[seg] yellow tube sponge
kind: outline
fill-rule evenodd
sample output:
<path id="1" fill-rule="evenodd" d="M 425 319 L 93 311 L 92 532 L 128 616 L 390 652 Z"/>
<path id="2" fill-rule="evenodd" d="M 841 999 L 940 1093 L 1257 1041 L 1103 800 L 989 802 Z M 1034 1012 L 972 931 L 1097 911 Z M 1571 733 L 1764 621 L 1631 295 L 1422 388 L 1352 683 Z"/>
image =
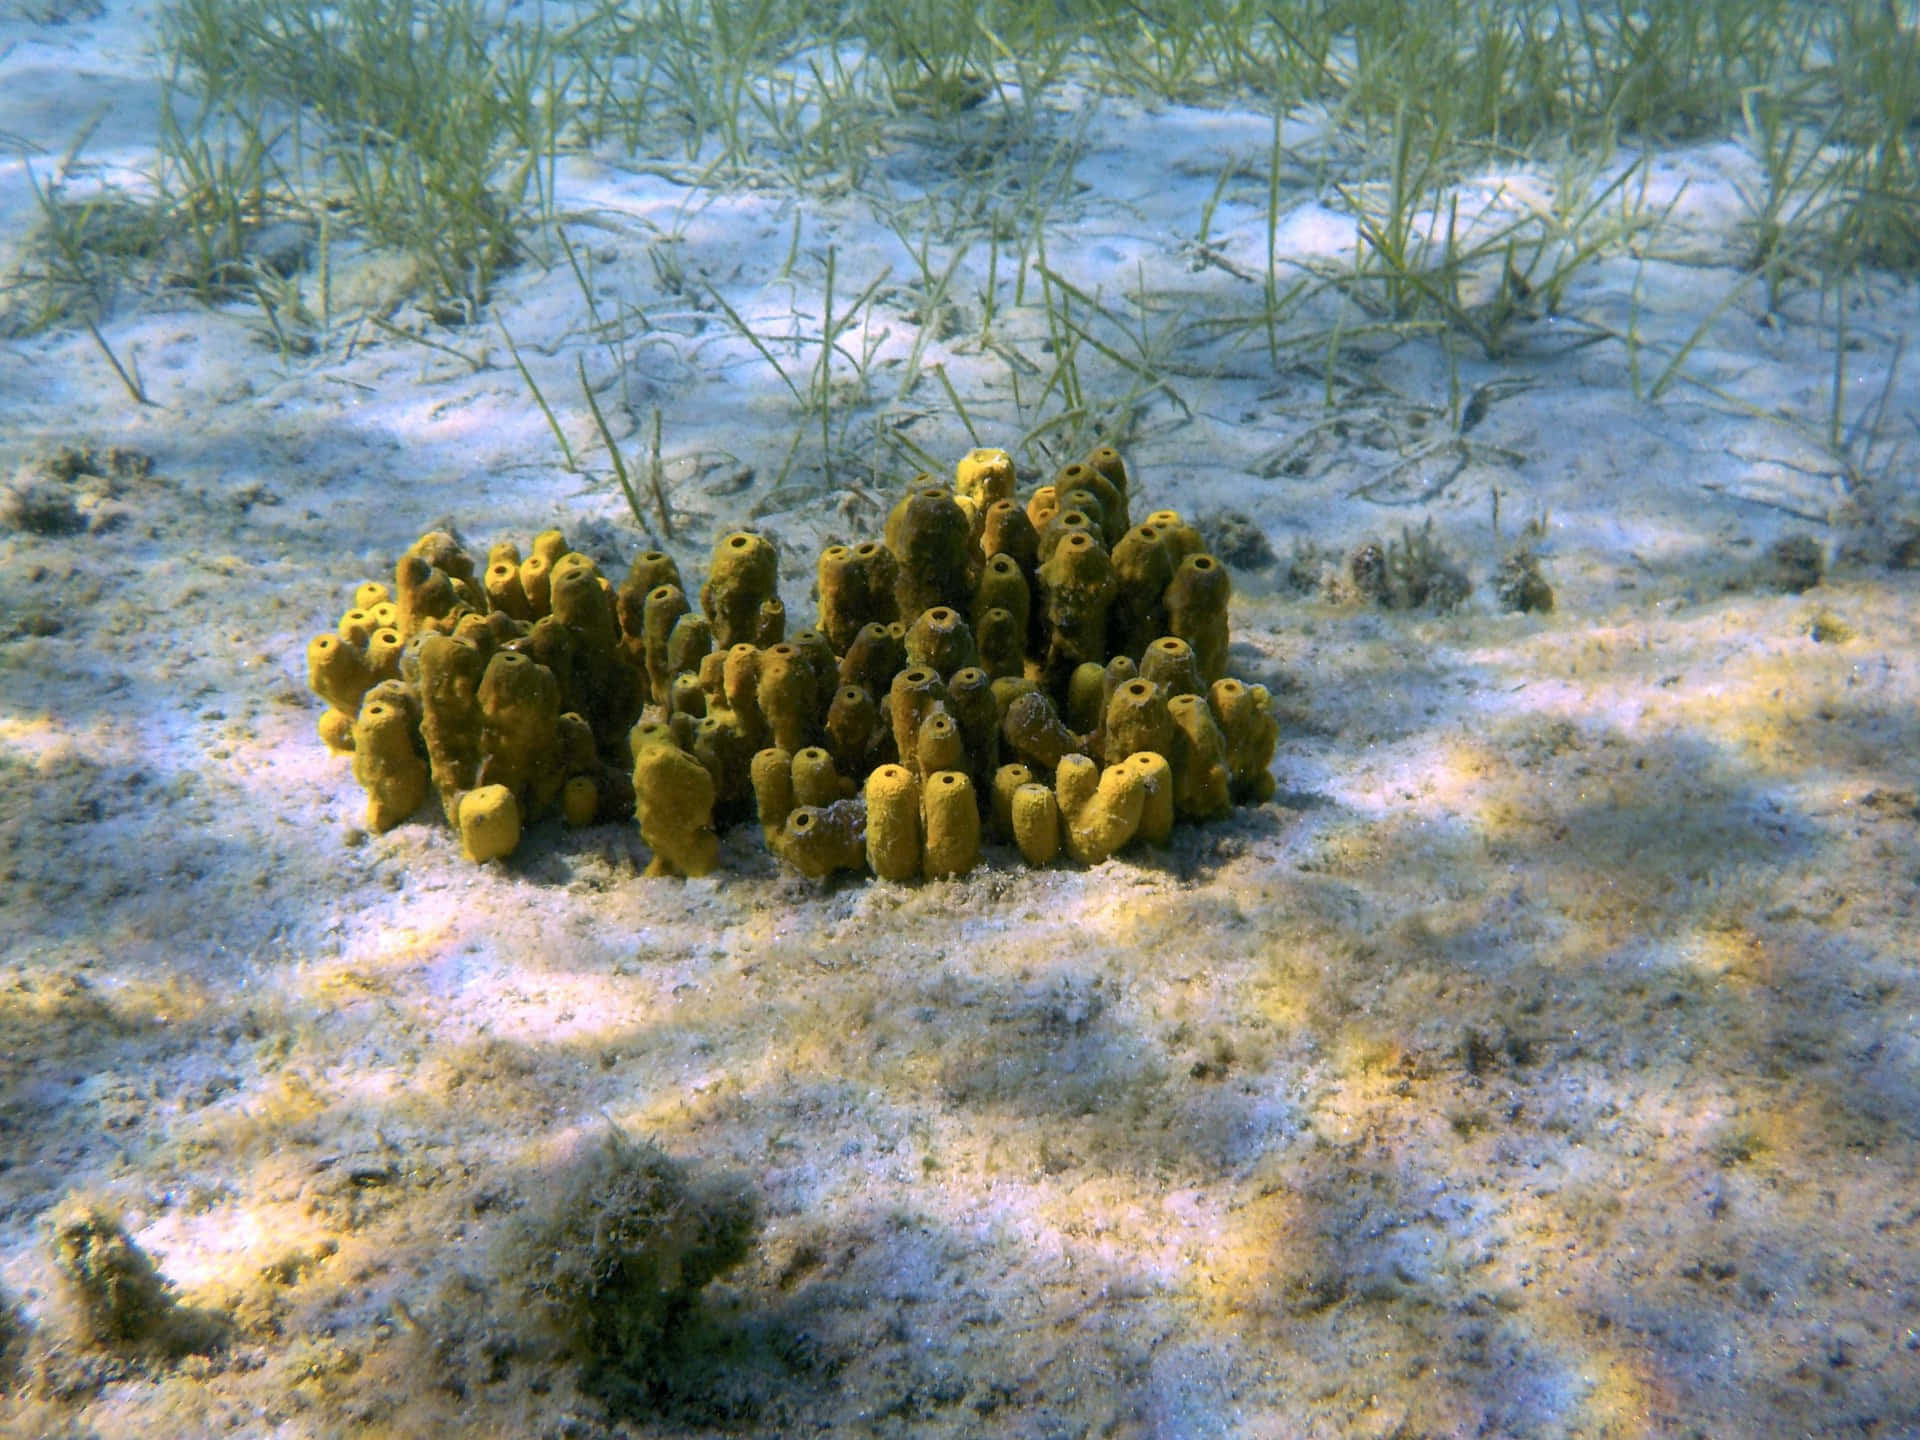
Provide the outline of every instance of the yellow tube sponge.
<path id="1" fill-rule="evenodd" d="M 1101 770 L 1085 755 L 1069 755 L 1061 761 L 1056 774 L 1055 790 L 1064 826 L 1065 849 L 1072 858 L 1085 865 L 1098 865 L 1129 843 L 1139 830 L 1147 799 L 1145 778 L 1138 769 L 1124 763 Z"/>
<path id="2" fill-rule="evenodd" d="M 1171 753 L 1174 736 L 1174 725 L 1164 692 L 1152 680 L 1135 677 L 1115 689 L 1108 704 L 1105 717 L 1103 758 L 1109 766 L 1140 752 L 1149 751 L 1165 755 Z"/>
<path id="3" fill-rule="evenodd" d="M 1122 763 L 1139 776 L 1144 796 L 1141 815 L 1136 837 L 1158 847 L 1169 842 L 1176 818 L 1175 791 L 1172 769 L 1166 757 L 1157 751 L 1143 750 L 1132 754 Z"/>
<path id="4" fill-rule="evenodd" d="M 944 678 L 963 668 L 978 664 L 978 652 L 971 628 L 958 610 L 947 606 L 934 606 L 921 612 L 908 628 L 906 636 L 906 657 L 909 665 L 923 665 L 936 671 Z"/>
<path id="5" fill-rule="evenodd" d="M 1029 498 L 1025 507 L 1026 514 L 1036 532 L 1043 528 L 1062 507 L 1055 487 L 1051 483 L 1037 488 Z"/>
<path id="6" fill-rule="evenodd" d="M 895 592 L 897 563 L 892 553 L 878 542 L 867 541 L 851 546 L 832 546 L 823 551 L 818 564 L 819 608 L 818 628 L 827 636 L 835 653 L 844 654 L 862 627 L 871 623 L 888 624 L 898 616 Z"/>
<path id="7" fill-rule="evenodd" d="M 1087 462 L 1075 462 L 1062 468 L 1054 477 L 1055 491 L 1064 499 L 1078 490 L 1092 493 L 1098 507 L 1104 543 L 1112 547 L 1129 528 L 1127 496 L 1100 469 Z"/>
<path id="8" fill-rule="evenodd" d="M 815 627 L 804 627 L 790 634 L 784 643 L 792 646 L 799 659 L 813 673 L 815 702 L 822 710 L 829 703 L 834 692 L 842 682 L 839 678 L 839 659 L 825 635 Z"/>
<path id="9" fill-rule="evenodd" d="M 1160 685 L 1169 699 L 1183 694 L 1205 695 L 1206 686 L 1200 675 L 1197 658 L 1190 644 L 1176 636 L 1162 635 L 1147 646 L 1141 658 L 1139 672 L 1141 676 Z"/>
<path id="10" fill-rule="evenodd" d="M 698 612 L 688 611 L 677 618 L 670 630 L 667 649 L 667 665 L 670 676 L 676 677 L 691 673 L 696 675 L 714 647 L 714 632 L 708 618 Z M 674 684 L 670 681 L 670 694 Z"/>
<path id="11" fill-rule="evenodd" d="M 823 549 L 817 562 L 816 579 L 818 594 L 817 626 L 832 639 L 838 651 L 844 652 L 867 619 L 863 612 L 852 547 L 836 544 Z"/>
<path id="12" fill-rule="evenodd" d="M 644 722 L 633 729 L 634 783 L 637 816 L 642 838 L 654 852 L 646 874 L 700 876 L 711 873 L 718 865 L 718 839 L 713 826 L 715 785 L 705 766 L 677 744 L 669 727 L 655 722 Z"/>
<path id="13" fill-rule="evenodd" d="M 946 689 L 938 673 L 929 667 L 914 666 L 901 670 L 893 676 L 889 694 L 889 710 L 898 761 L 918 773 L 918 742 L 920 729 L 928 715 L 945 703 Z"/>
<path id="14" fill-rule="evenodd" d="M 327 749 L 333 754 L 350 754 L 354 748 L 353 733 L 354 718 L 330 706 L 323 711 L 317 725 L 319 735 Z"/>
<path id="15" fill-rule="evenodd" d="M 755 645 L 765 648 L 779 643 L 785 638 L 786 622 L 786 613 L 784 602 L 776 595 L 762 602 L 756 614 L 752 641 Z"/>
<path id="16" fill-rule="evenodd" d="M 481 742 L 483 757 L 477 779 L 482 784 L 505 784 L 519 795 L 530 819 L 548 810 L 556 799 L 564 779 L 557 744 L 559 711 L 557 682 L 549 669 L 514 651 L 497 651 L 486 664 L 477 692 L 482 721 Z"/>
<path id="17" fill-rule="evenodd" d="M 1023 676 L 1025 672 L 1026 650 L 1026 627 L 1007 609 L 995 605 L 980 614 L 977 625 L 977 641 L 980 664 L 992 678 Z"/>
<path id="18" fill-rule="evenodd" d="M 511 790 L 502 785 L 487 785 L 468 791 L 460 797 L 457 821 L 463 851 L 470 860 L 481 863 L 508 856 L 517 846 L 521 836 L 520 807 Z"/>
<path id="19" fill-rule="evenodd" d="M 1000 759 L 1000 712 L 989 674 L 979 667 L 967 667 L 948 676 L 946 705 L 958 725 L 965 752 L 964 768 L 973 780 L 977 790 L 984 794 L 989 790 Z"/>
<path id="20" fill-rule="evenodd" d="M 615 591 L 587 556 L 572 551 L 556 562 L 550 577 L 551 616 L 570 636 L 573 660 L 562 680 L 563 707 L 583 714 L 603 748 L 613 751 L 640 715 L 650 691 L 650 684 L 629 660 L 621 644 Z"/>
<path id="21" fill-rule="evenodd" d="M 1045 611 L 1050 632 L 1045 664 L 1046 686 L 1057 693 L 1076 665 L 1087 662 L 1104 665 L 1109 657 L 1106 647 L 1107 618 L 1115 586 L 1111 562 L 1105 549 L 1088 533 L 1076 530 L 1066 533 L 1040 567 L 1040 584 L 1046 599 Z"/>
<path id="22" fill-rule="evenodd" d="M 880 724 L 879 712 L 872 695 L 864 685 L 841 685 L 836 691 L 828 709 L 826 724 L 827 747 L 844 773 L 855 776 L 865 775 L 871 768 Z"/>
<path id="23" fill-rule="evenodd" d="M 870 622 L 860 629 L 853 642 L 841 657 L 838 667 L 838 680 L 843 685 L 861 685 L 878 699 L 888 695 L 894 676 L 904 665 L 904 627 L 895 622 L 885 624 Z"/>
<path id="24" fill-rule="evenodd" d="M 902 765 L 886 764 L 875 768 L 868 776 L 865 788 L 867 861 L 876 875 L 887 880 L 906 880 L 920 873 L 923 849 L 920 786 L 914 775 Z"/>
<path id="25" fill-rule="evenodd" d="M 750 773 L 758 819 L 766 842 L 771 845 L 795 807 L 792 777 L 792 756 L 787 750 L 768 746 L 755 753 L 750 764 Z"/>
<path id="26" fill-rule="evenodd" d="M 549 614 L 550 604 L 549 578 L 554 561 L 559 557 L 535 552 L 521 562 L 518 569 L 518 578 L 529 616 L 536 620 Z"/>
<path id="27" fill-rule="evenodd" d="M 312 638 L 307 649 L 309 687 L 332 708 L 349 716 L 356 715 L 366 692 L 375 681 L 363 646 L 345 640 L 335 631 Z"/>
<path id="28" fill-rule="evenodd" d="M 1194 651 L 1200 676 L 1209 683 L 1225 676 L 1228 645 L 1228 607 L 1231 587 L 1227 567 L 1205 552 L 1188 555 L 1179 565 L 1166 593 L 1169 633 L 1187 641 Z"/>
<path id="29" fill-rule="evenodd" d="M 460 610 L 460 602 L 450 577 L 419 554 L 407 554 L 397 563 L 395 588 L 399 615 L 399 628 L 408 638 L 427 628 L 448 629 Z"/>
<path id="30" fill-rule="evenodd" d="M 409 548 L 407 554 L 421 557 L 456 581 L 471 582 L 475 579 L 475 564 L 473 558 L 447 530 L 436 530 L 423 533 Z"/>
<path id="31" fill-rule="evenodd" d="M 535 618 L 520 581 L 520 559 L 503 556 L 490 561 L 483 575 L 482 587 L 492 609 L 503 612 L 516 619 L 530 623 Z"/>
<path id="32" fill-rule="evenodd" d="M 520 574 L 522 588 L 534 619 L 542 618 L 550 612 L 549 577 L 554 566 L 568 550 L 563 533 L 556 529 L 537 534 L 532 544 L 531 553 L 522 563 Z"/>
<path id="33" fill-rule="evenodd" d="M 987 611 L 993 608 L 1007 609 L 1013 616 L 1024 647 L 1031 617 L 1031 589 L 1027 576 L 1014 556 L 1002 553 L 993 555 L 985 563 L 975 587 L 971 614 L 977 632 Z"/>
<path id="34" fill-rule="evenodd" d="M 1107 683 L 1106 667 L 1093 661 L 1083 661 L 1074 668 L 1067 678 L 1065 722 L 1074 730 L 1091 733 L 1101 729 L 1110 688 Z"/>
<path id="35" fill-rule="evenodd" d="M 760 745 L 781 743 L 771 736 L 759 697 L 761 659 L 764 652 L 757 645 L 741 642 L 732 646 L 720 656 L 720 689 L 718 697 L 708 694 L 709 710 L 722 709 L 731 711 L 742 734 Z"/>
<path id="36" fill-rule="evenodd" d="M 825 807 L 800 806 L 791 813 L 772 845 L 776 853 L 800 872 L 813 878 L 823 878 L 841 869 L 862 869 L 867 856 L 863 807 L 856 801 L 844 800 Z"/>
<path id="37" fill-rule="evenodd" d="M 563 819 L 568 826 L 578 828 L 591 825 L 597 817 L 600 805 L 599 788 L 594 779 L 586 775 L 577 775 L 568 779 L 562 791 L 561 806 Z"/>
<path id="38" fill-rule="evenodd" d="M 610 661 L 617 648 L 618 636 L 614 593 L 591 559 L 577 552 L 570 552 L 556 562 L 549 578 L 550 612 L 556 620 L 574 630 L 595 662 Z"/>
<path id="39" fill-rule="evenodd" d="M 390 626 L 383 626 L 374 630 L 368 637 L 366 652 L 368 667 L 375 684 L 385 680 L 398 678 L 405 649 L 405 643 L 398 630 Z"/>
<path id="40" fill-rule="evenodd" d="M 966 752 L 957 721 L 943 706 L 929 714 L 919 728 L 915 766 L 916 773 L 929 776 L 944 770 L 960 770 L 966 768 Z"/>
<path id="41" fill-rule="evenodd" d="M 363 647 L 376 625 L 369 610 L 355 607 L 344 612 L 336 628 L 336 632 L 340 639 L 350 645 Z"/>
<path id="42" fill-rule="evenodd" d="M 1022 762 L 1011 762 L 997 768 L 993 776 L 991 795 L 991 835 L 996 842 L 1005 843 L 1014 840 L 1013 821 L 1013 801 L 1015 793 L 1021 786 L 1036 783 L 1036 778 L 1031 768 Z"/>
<path id="43" fill-rule="evenodd" d="M 1205 551 L 1205 543 L 1197 529 L 1183 519 L 1177 510 L 1163 508 L 1148 515 L 1144 523 L 1154 526 L 1161 533 L 1162 541 L 1169 548 L 1175 569 L 1187 556 Z"/>
<path id="44" fill-rule="evenodd" d="M 714 815 L 716 823 L 725 824 L 744 817 L 754 799 L 751 774 L 752 759 L 760 747 L 754 738 L 741 728 L 734 713 L 723 708 L 712 710 L 693 724 L 690 752 L 709 772 L 715 787 Z"/>
<path id="45" fill-rule="evenodd" d="M 825 697 L 819 693 L 818 675 L 794 643 L 783 642 L 759 651 L 756 702 L 770 733 L 772 744 L 796 753 L 822 739 L 819 716 Z"/>
<path id="46" fill-rule="evenodd" d="M 433 634 L 422 638 L 417 649 L 422 737 L 427 753 L 431 777 L 449 822 L 455 819 L 461 793 L 475 786 L 482 758 L 482 718 L 477 694 L 486 663 L 477 647 L 443 635 Z"/>
<path id="47" fill-rule="evenodd" d="M 1166 753 L 1172 765 L 1175 806 L 1182 819 L 1205 820 L 1222 816 L 1231 809 L 1230 774 L 1226 761 L 1227 747 L 1207 702 L 1195 694 L 1175 697 L 1168 706 L 1174 732 L 1172 743 Z"/>
<path id="48" fill-rule="evenodd" d="M 1042 691 L 1030 690 L 1015 696 L 1007 705 L 1002 723 L 1002 738 L 1014 753 L 1033 767 L 1037 774 L 1053 774 L 1064 756 L 1083 749 L 1085 739 L 1068 729 L 1053 703 Z"/>
<path id="49" fill-rule="evenodd" d="M 649 549 L 636 556 L 616 593 L 615 610 L 621 637 L 622 653 L 628 664 L 638 670 L 647 670 L 645 604 L 652 592 L 663 586 L 680 587 L 680 576 L 676 562 L 667 553 Z"/>
<path id="50" fill-rule="evenodd" d="M 1086 463 L 1106 478 L 1124 503 L 1129 499 L 1131 483 L 1127 468 L 1120 453 L 1111 445 L 1104 445 L 1091 452 Z"/>
<path id="51" fill-rule="evenodd" d="M 1071 535 L 1085 535 L 1108 554 L 1097 516 L 1090 511 L 1064 504 L 1038 530 L 1038 556 L 1043 575 L 1046 564 L 1062 542 Z"/>
<path id="52" fill-rule="evenodd" d="M 897 562 L 895 597 L 899 618 L 908 622 L 927 609 L 943 606 L 964 612 L 971 600 L 970 555 L 971 521 L 950 490 L 938 485 L 921 484 L 896 506 L 888 518 L 885 543 Z"/>
<path id="53" fill-rule="evenodd" d="M 425 800 L 428 788 L 427 763 L 414 751 L 412 718 L 404 708 L 378 696 L 363 705 L 353 727 L 353 774 L 367 794 L 366 826 L 371 832 L 382 833 L 405 821 Z"/>
<path id="54" fill-rule="evenodd" d="M 701 608 L 711 624 L 715 643 L 723 649 L 742 642 L 755 643 L 760 629 L 763 605 L 775 598 L 778 574 L 777 554 L 769 541 L 753 532 L 739 531 L 723 536 L 714 548 L 707 578 L 701 589 Z"/>
<path id="55" fill-rule="evenodd" d="M 1037 782 L 1021 784 L 1011 795 L 1010 821 L 1014 841 L 1027 863 L 1037 867 L 1049 865 L 1057 858 L 1061 848 L 1061 816 L 1053 787 Z"/>
<path id="56" fill-rule="evenodd" d="M 821 747 L 806 747 L 792 753 L 790 765 L 793 795 L 796 805 L 824 808 L 852 796 L 855 787 L 840 774 L 830 752 Z"/>
<path id="57" fill-rule="evenodd" d="M 925 838 L 921 872 L 928 878 L 967 873 L 979 860 L 981 837 L 980 818 L 973 785 L 964 771 L 946 770 L 927 777 L 922 788 L 922 816 Z"/>
<path id="58" fill-rule="evenodd" d="M 1209 692 L 1209 702 L 1224 739 L 1234 798 L 1244 803 L 1262 803 L 1271 798 L 1277 786 L 1270 769 L 1279 731 L 1268 689 L 1262 685 L 1248 685 L 1231 677 L 1215 681 Z"/>
<path id="59" fill-rule="evenodd" d="M 955 490 L 959 496 L 972 501 L 983 512 L 997 502 L 1014 498 L 1017 477 L 1013 462 L 1007 451 L 990 448 L 977 448 L 968 452 L 957 464 Z"/>
<path id="60" fill-rule="evenodd" d="M 678 621 L 691 610 L 685 594 L 678 585 L 669 583 L 657 586 L 647 593 L 642 607 L 640 648 L 643 654 L 651 703 L 664 707 L 669 704 L 674 671 L 669 664 L 669 643 Z"/>
<path id="61" fill-rule="evenodd" d="M 990 505 L 984 515 L 981 545 L 983 554 L 989 562 L 994 556 L 1004 554 L 1014 561 L 1030 584 L 1035 579 L 1038 563 L 1038 533 L 1026 510 L 1014 500 L 1003 500 Z"/>

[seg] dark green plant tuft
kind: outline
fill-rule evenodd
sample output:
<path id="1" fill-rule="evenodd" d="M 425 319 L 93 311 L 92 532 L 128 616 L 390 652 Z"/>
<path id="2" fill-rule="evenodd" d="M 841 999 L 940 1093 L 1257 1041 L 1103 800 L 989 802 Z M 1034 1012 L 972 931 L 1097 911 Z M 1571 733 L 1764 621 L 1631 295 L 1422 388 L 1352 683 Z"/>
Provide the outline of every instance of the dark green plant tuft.
<path id="1" fill-rule="evenodd" d="M 1247 571 L 1268 569 L 1277 561 L 1266 533 L 1251 517 L 1236 509 L 1221 509 L 1197 517 L 1196 526 L 1202 535 L 1207 551 L 1236 569 Z"/>
<path id="2" fill-rule="evenodd" d="M 1784 536 L 1772 545 L 1756 566 L 1753 579 L 1758 588 L 1798 595 L 1822 583 L 1826 568 L 1825 552 L 1818 540 L 1802 531 Z"/>
<path id="3" fill-rule="evenodd" d="M 171 1285 L 127 1231 L 116 1209 L 94 1197 L 70 1196 L 53 1211 L 51 1236 L 55 1265 L 78 1308 L 85 1337 L 98 1346 L 125 1351 L 143 1351 L 170 1357 L 211 1353 L 223 1347 L 231 1329 L 230 1317 L 221 1311 L 178 1303 Z"/>
<path id="4" fill-rule="evenodd" d="M 1419 532 L 1403 526 L 1402 538 L 1383 545 L 1369 538 L 1348 554 L 1345 577 L 1335 576 L 1331 591 L 1338 598 L 1350 597 L 1400 611 L 1428 607 L 1438 612 L 1457 608 L 1471 592 L 1472 584 L 1466 572 L 1434 535 L 1430 519 Z"/>
<path id="5" fill-rule="evenodd" d="M 1465 570 L 1435 537 L 1430 518 L 1418 533 L 1404 526 L 1401 541 L 1389 543 L 1386 556 L 1389 582 L 1388 605 L 1410 609 L 1428 606 L 1439 612 L 1457 608 L 1470 594 L 1473 585 Z"/>
<path id="6" fill-rule="evenodd" d="M 749 1190 L 733 1180 L 691 1176 L 684 1166 L 646 1140 L 635 1140 L 610 1127 L 604 1142 L 588 1149 L 556 1183 L 557 1200 L 526 1234 L 525 1264 L 531 1295 L 568 1350 L 586 1365 L 591 1386 L 613 1399 L 671 1394 L 673 1369 L 701 1288 L 747 1258 L 760 1228 L 758 1205 Z"/>
<path id="7" fill-rule="evenodd" d="M 18 1380 L 21 1374 L 28 1333 L 26 1324 L 4 1290 L 0 1290 L 0 1394 L 6 1393 Z"/>
<path id="8" fill-rule="evenodd" d="M 162 1338 L 175 1308 L 170 1286 L 146 1254 L 130 1237 L 117 1213 L 98 1202 L 73 1198 L 56 1209 L 51 1227 L 55 1263 L 78 1305 L 88 1338 L 103 1346 L 123 1346 Z"/>
<path id="9" fill-rule="evenodd" d="M 1540 557 L 1533 549 L 1522 546 L 1504 556 L 1493 579 L 1493 589 L 1501 608 L 1508 611 L 1545 613 L 1553 610 L 1555 601 L 1554 592 L 1542 572 Z"/>

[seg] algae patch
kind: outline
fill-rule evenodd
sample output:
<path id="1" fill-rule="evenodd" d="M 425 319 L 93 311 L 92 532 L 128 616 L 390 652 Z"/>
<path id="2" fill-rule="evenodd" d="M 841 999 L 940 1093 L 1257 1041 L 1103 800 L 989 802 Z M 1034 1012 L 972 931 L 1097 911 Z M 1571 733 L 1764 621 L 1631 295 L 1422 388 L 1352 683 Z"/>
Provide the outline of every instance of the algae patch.
<path id="1" fill-rule="evenodd" d="M 203 1353 L 221 1344 L 227 1325 L 219 1314 L 179 1304 L 171 1286 L 145 1251 L 134 1241 L 118 1214 L 100 1201 L 73 1196 L 55 1209 L 51 1223 L 54 1262 L 76 1307 L 85 1339 L 105 1348 L 151 1348 L 167 1354 Z"/>
<path id="2" fill-rule="evenodd" d="M 587 1147 L 555 1185 L 556 1197 L 545 1212 L 527 1223 L 511 1246 L 509 1264 L 525 1275 L 525 1296 L 571 1356 L 586 1366 L 589 1384 L 615 1403 L 668 1393 L 692 1332 L 690 1323 L 701 1289 L 748 1257 L 760 1227 L 759 1206 L 751 1191 L 733 1179 L 698 1176 L 651 1143 L 610 1128 L 601 1143 Z"/>

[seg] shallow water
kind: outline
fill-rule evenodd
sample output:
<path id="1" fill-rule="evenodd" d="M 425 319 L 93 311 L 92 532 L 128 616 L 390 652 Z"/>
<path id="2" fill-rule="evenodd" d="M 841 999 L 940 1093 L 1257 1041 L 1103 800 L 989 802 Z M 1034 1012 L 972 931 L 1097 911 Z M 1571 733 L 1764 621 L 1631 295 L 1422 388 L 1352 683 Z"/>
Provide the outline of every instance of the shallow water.
<path id="1" fill-rule="evenodd" d="M 633 155 L 612 137 L 564 152 L 551 173 L 574 259 L 548 237 L 496 276 L 477 324 L 436 321 L 410 268 L 349 233 L 295 284 L 311 311 L 297 347 L 250 294 L 203 305 L 136 268 L 87 326 L 20 327 L 0 347 L 0 459 L 49 493 L 54 520 L 0 533 L 0 1051 L 0 1287 L 14 1320 L 3 1414 L 19 1434 L 732 1433 L 1382 1435 L 1904 1434 L 1920 1409 L 1911 1260 L 1916 1146 L 1913 571 L 1911 280 L 1866 267 L 1837 287 L 1790 283 L 1772 315 L 1744 270 L 1740 191 L 1760 175 L 1737 126 L 1568 169 L 1551 143 L 1464 171 L 1458 222 L 1490 233 L 1564 200 L 1569 174 L 1649 222 L 1507 321 L 1493 353 L 1460 324 L 1383 326 L 1375 283 L 1315 284 L 1269 353 L 1263 322 L 1272 121 L 1232 94 L 1154 103 L 1065 81 L 934 119 L 904 106 L 880 127 L 860 186 L 701 171 L 713 152 Z M 1235 564 L 1230 670 L 1272 689 L 1281 723 L 1274 800 L 1092 868 L 1027 869 L 1003 846 L 966 877 L 912 884 L 796 876 L 738 825 L 709 878 L 653 880 L 634 825 L 536 826 L 509 861 L 475 867 L 428 817 L 371 836 L 346 762 L 320 745 L 304 647 L 424 529 L 451 522 L 476 548 L 558 526 L 614 579 L 651 542 L 699 574 L 716 539 L 749 523 L 776 541 L 788 613 L 804 622 L 821 546 L 873 536 L 926 453 L 946 466 L 977 439 L 1015 449 L 1030 488 L 1078 441 L 1062 356 L 1134 470 L 1136 516 L 1161 505 L 1270 547 Z M 742 1176 L 763 1214 L 756 1249 L 703 1293 L 639 1400 L 539 1325 L 515 1235 L 611 1125 L 651 1139 L 698 1176 Z M 130 184 L 157 150 L 150 11 L 111 3 L 63 17 L 0 11 L 0 133 L 26 142 L 0 173 L 0 265 L 36 264 L 32 190 L 105 97 L 112 99 L 68 185 Z M 201 1355 L 89 1344 L 48 1242 L 52 1207 L 74 1193 L 103 1196 L 185 1303 L 223 1318 L 224 1340 Z M 1384 175 L 1354 134 L 1305 105 L 1286 117 L 1273 236 L 1282 288 L 1352 263 L 1353 215 Z M 1457 610 L 1391 610 L 1354 595 L 1348 557 L 1428 523 L 1474 586 Z M 1013 223 L 1043 194 L 1045 261 L 1017 228 L 928 246 L 934 300 L 915 250 L 971 194 Z M 1529 523 L 1555 608 L 1507 614 L 1489 582 Z M 644 534 L 614 481 L 584 376 L 639 483 Z M 1823 573 L 1805 589 L 1775 545 L 1812 538 Z M 1500 262 L 1459 276 L 1469 308 L 1500 300 Z M 656 407 L 669 538 L 647 475 Z M 818 333 L 850 316 L 821 382 Z"/>

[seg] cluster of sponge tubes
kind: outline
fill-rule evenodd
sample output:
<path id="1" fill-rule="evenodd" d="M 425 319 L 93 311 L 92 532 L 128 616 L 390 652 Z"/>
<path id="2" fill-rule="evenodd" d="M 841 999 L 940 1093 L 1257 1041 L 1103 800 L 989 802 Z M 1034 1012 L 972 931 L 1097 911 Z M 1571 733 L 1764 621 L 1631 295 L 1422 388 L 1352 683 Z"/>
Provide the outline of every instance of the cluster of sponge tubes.
<path id="1" fill-rule="evenodd" d="M 718 865 L 720 829 L 755 815 L 772 850 L 809 876 L 867 868 L 888 879 L 963 873 L 978 862 L 984 836 L 1015 845 L 1029 863 L 1097 863 L 1135 840 L 1164 844 L 1178 820 L 1203 821 L 1270 797 L 1277 728 L 1266 688 L 1226 676 L 1228 573 L 1175 511 L 1129 519 L 1127 466 L 1105 446 L 1018 502 L 1012 460 L 1001 450 L 970 451 L 950 487 L 921 475 L 889 514 L 883 540 L 827 548 L 818 559 L 818 624 L 788 634 L 772 543 L 748 531 L 722 537 L 694 602 L 669 555 L 643 552 L 617 589 L 554 531 L 539 536 L 524 559 L 514 545 L 495 546 L 483 570 L 444 532 L 424 535 L 397 564 L 395 585 L 363 584 L 336 630 L 309 644 L 310 684 L 328 706 L 319 727 L 330 748 L 351 753 L 372 830 L 407 819 L 433 792 L 474 860 L 510 854 L 526 824 L 558 809 L 572 825 L 637 815 L 654 874 L 705 875 Z"/>

